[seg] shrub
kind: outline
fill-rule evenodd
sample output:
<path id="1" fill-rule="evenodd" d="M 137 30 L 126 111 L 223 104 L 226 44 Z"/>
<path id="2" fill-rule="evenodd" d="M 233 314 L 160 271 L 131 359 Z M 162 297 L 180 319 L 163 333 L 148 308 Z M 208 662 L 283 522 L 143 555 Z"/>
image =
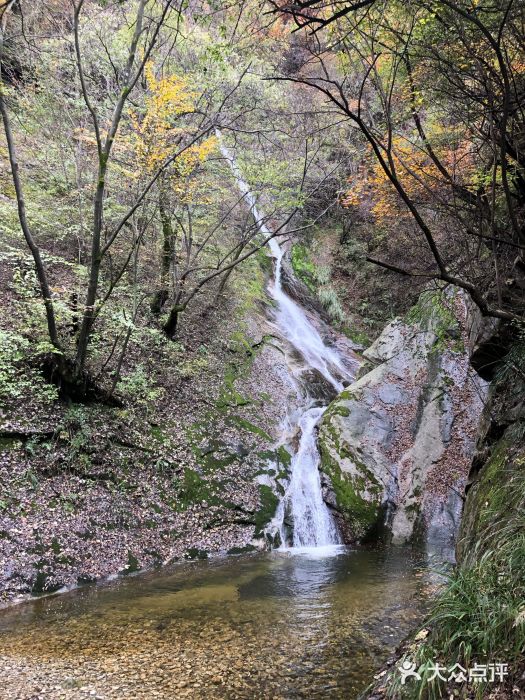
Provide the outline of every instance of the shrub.
<path id="1" fill-rule="evenodd" d="M 332 286 L 327 285 L 322 287 L 318 291 L 318 296 L 321 303 L 328 313 L 332 320 L 343 323 L 346 317 L 338 297 L 337 292 Z"/>

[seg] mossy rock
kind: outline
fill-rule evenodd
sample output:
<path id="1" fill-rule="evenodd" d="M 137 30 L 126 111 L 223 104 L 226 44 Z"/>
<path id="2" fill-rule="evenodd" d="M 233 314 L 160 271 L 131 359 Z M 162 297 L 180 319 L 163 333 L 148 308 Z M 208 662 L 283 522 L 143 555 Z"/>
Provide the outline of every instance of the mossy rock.
<path id="1" fill-rule="evenodd" d="M 291 252 L 291 263 L 295 276 L 304 283 L 311 292 L 315 292 L 316 288 L 315 271 L 315 266 L 310 257 L 310 253 L 307 247 L 301 244 L 293 244 Z"/>
<path id="2" fill-rule="evenodd" d="M 348 417 L 350 414 L 350 409 L 344 405 L 340 402 L 336 400 L 330 404 L 324 415 L 325 420 L 331 417 L 336 416 Z M 347 397 L 340 396 L 341 399 L 347 399 Z"/>
<path id="3" fill-rule="evenodd" d="M 205 501 L 210 502 L 214 500 L 209 483 L 204 480 L 196 471 L 190 468 L 186 468 L 182 479 L 177 486 L 177 495 L 176 504 L 177 510 L 185 510 L 191 505 Z"/>
<path id="4" fill-rule="evenodd" d="M 128 551 L 127 558 L 127 563 L 124 569 L 120 573 L 123 575 L 128 575 L 140 571 L 141 567 L 137 558 L 131 551 Z"/>
<path id="5" fill-rule="evenodd" d="M 227 424 L 238 427 L 246 431 L 256 435 L 270 442 L 273 441 L 271 437 L 266 431 L 247 420 L 239 416 L 234 415 L 229 417 L 226 421 Z"/>
<path id="6" fill-rule="evenodd" d="M 350 459 L 356 467 L 357 473 L 353 475 L 342 470 L 338 461 L 334 456 L 332 451 L 324 441 L 320 439 L 321 467 L 323 472 L 330 478 L 335 496 L 338 510 L 348 525 L 348 529 L 353 540 L 365 540 L 372 532 L 376 531 L 383 517 L 383 510 L 381 500 L 382 488 L 370 470 L 346 451 L 340 455 L 341 459 Z"/>
<path id="7" fill-rule="evenodd" d="M 255 536 L 258 537 L 262 534 L 264 527 L 271 521 L 274 516 L 279 503 L 279 499 L 269 486 L 262 484 L 259 485 L 260 499 L 260 509 L 254 514 L 255 532 Z"/>
<path id="8" fill-rule="evenodd" d="M 237 555 L 249 553 L 257 551 L 256 547 L 250 544 L 241 547 L 235 546 L 229 549 L 227 553 L 229 555 Z"/>
<path id="9" fill-rule="evenodd" d="M 183 555 L 184 559 L 189 560 L 203 560 L 208 558 L 208 552 L 204 550 L 197 548 L 188 548 Z"/>
<path id="10" fill-rule="evenodd" d="M 367 348 L 371 343 L 370 337 L 366 332 L 358 330 L 354 327 L 348 326 L 344 326 L 341 331 L 354 343 L 359 346 L 363 348 Z"/>
<path id="11" fill-rule="evenodd" d="M 63 584 L 59 582 L 49 582 L 52 576 L 53 566 L 53 562 L 46 559 L 39 559 L 35 564 L 36 574 L 30 589 L 31 595 L 37 596 L 50 594 L 59 590 Z"/>
<path id="12" fill-rule="evenodd" d="M 490 455 L 467 494 L 458 538 L 457 553 L 458 560 L 463 564 L 475 563 L 481 554 L 492 546 L 499 532 L 509 527 L 525 507 L 525 449 L 522 432 L 518 428 L 519 423 L 507 430 L 503 437 L 494 446 Z"/>
<path id="13" fill-rule="evenodd" d="M 288 472 L 291 466 L 292 456 L 284 446 L 280 446 L 277 450 L 277 453 L 279 457 L 279 461 L 284 467 Z"/>

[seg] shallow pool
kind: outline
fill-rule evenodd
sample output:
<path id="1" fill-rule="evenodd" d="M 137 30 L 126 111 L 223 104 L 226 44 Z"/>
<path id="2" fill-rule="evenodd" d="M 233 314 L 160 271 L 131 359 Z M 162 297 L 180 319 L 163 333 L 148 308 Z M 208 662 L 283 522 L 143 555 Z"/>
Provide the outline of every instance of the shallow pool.
<path id="1" fill-rule="evenodd" d="M 300 552 L 277 552 L 214 559 L 177 565 L 170 570 L 131 577 L 32 602 L 3 611 L 0 615 L 0 652 L 3 669 L 0 696 L 7 698 L 185 698 L 357 698 L 385 659 L 421 617 L 432 582 L 425 559 L 408 549 L 369 551 L 340 547 Z"/>

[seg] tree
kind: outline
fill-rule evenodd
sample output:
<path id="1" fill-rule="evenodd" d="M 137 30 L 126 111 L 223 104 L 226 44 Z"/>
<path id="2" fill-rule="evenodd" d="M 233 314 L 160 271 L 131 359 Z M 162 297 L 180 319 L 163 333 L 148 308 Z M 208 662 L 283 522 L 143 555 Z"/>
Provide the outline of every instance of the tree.
<path id="1" fill-rule="evenodd" d="M 408 5 L 392 0 L 377 0 L 364 7 L 357 3 L 302 3 L 300 24 L 309 30 L 330 25 L 330 33 L 309 43 L 309 57 L 299 75 L 278 78 L 309 86 L 324 96 L 329 104 L 356 126 L 369 148 L 375 164 L 370 165 L 377 207 L 385 207 L 385 181 L 396 195 L 393 204 L 409 214 L 431 257 L 411 260 L 404 268 L 369 255 L 370 261 L 406 275 L 425 276 L 464 288 L 484 314 L 505 320 L 522 319 L 525 306 L 523 291 L 525 239 L 525 198 L 522 147 L 525 137 L 525 121 L 522 107 L 524 84 L 521 65 L 523 9 L 518 3 L 483 2 L 474 4 L 446 0 L 438 3 L 416 2 Z M 270 3 L 273 10 L 297 17 L 296 5 Z M 348 204 L 356 203 L 355 193 L 346 198 Z"/>
<path id="2" fill-rule="evenodd" d="M 122 121 L 128 117 L 130 97 L 140 84 L 146 66 L 164 28 L 172 16 L 180 19 L 183 2 L 177 4 L 172 0 L 136 0 L 132 9 L 122 8 L 112 17 L 130 34 L 124 57 L 108 55 L 108 61 L 114 71 L 114 78 L 108 99 L 101 104 L 92 93 L 96 90 L 96 75 L 90 75 L 90 67 L 82 48 L 82 23 L 90 21 L 84 15 L 90 3 L 85 0 L 71 1 L 70 15 L 78 88 L 90 125 L 96 151 L 96 174 L 93 185 L 90 237 L 90 254 L 88 278 L 81 314 L 74 358 L 67 353 L 57 327 L 52 293 L 48 274 L 38 245 L 27 220 L 23 186 L 15 141 L 7 101 L 14 90 L 9 91 L 3 72 L 0 88 L 0 107 L 17 201 L 20 224 L 34 261 L 46 314 L 49 339 L 54 349 L 55 369 L 65 390 L 79 394 L 85 394 L 89 380 L 86 370 L 87 355 L 94 324 L 107 295 L 100 299 L 99 290 L 102 266 L 117 240 L 156 183 L 163 175 L 169 166 L 203 136 L 212 130 L 213 125 L 208 123 L 186 143 L 155 163 L 148 178 L 119 219 L 110 223 L 107 219 L 106 212 L 108 178 L 115 163 L 115 144 L 120 134 Z M 10 2 L 2 8 L 0 44 L 0 67 L 6 46 L 12 41 L 7 35 L 7 18 L 15 2 Z M 175 39 L 178 33 L 178 24 L 175 20 Z"/>
<path id="3" fill-rule="evenodd" d="M 136 142 L 135 146 L 139 171 L 150 175 L 176 151 L 184 140 L 194 134 L 195 127 L 179 125 L 178 117 L 195 112 L 196 95 L 184 79 L 174 74 L 156 79 L 153 63 L 146 65 L 146 80 L 149 93 L 146 98 L 145 112 L 142 119 L 135 119 Z M 215 149 L 217 139 L 213 134 L 190 147 L 161 174 L 156 183 L 156 197 L 162 233 L 162 245 L 159 286 L 151 301 L 151 311 L 158 316 L 169 296 L 169 275 L 176 256 L 176 234 L 173 214 L 176 209 L 191 206 L 198 188 L 198 168 Z M 177 287 L 182 283 L 176 280 Z"/>
<path id="4" fill-rule="evenodd" d="M 61 347 L 58 335 L 53 303 L 46 269 L 39 249 L 27 220 L 24 192 L 20 175 L 20 167 L 7 107 L 6 102 L 6 92 L 5 79 L 3 73 L 3 60 L 7 22 L 9 11 L 13 8 L 15 0 L 5 0 L 0 6 L 0 113 L 3 123 L 12 175 L 16 196 L 20 224 L 24 237 L 33 257 L 36 272 L 45 308 L 49 339 L 54 349 L 60 352 Z"/>

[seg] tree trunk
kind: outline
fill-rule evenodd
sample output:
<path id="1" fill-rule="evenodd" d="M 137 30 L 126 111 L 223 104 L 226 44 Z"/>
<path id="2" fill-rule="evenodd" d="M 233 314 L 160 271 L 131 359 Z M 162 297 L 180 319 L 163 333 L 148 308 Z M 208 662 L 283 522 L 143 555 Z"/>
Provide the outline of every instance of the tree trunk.
<path id="1" fill-rule="evenodd" d="M 33 237 L 27 220 L 25 202 L 19 171 L 18 157 L 12 132 L 11 125 L 4 98 L 3 83 L 1 76 L 5 16 L 2 12 L 0 16 L 0 61 L 0 109 L 7 145 L 12 177 L 16 195 L 19 220 L 24 237 L 32 255 L 43 301 L 45 308 L 48 332 L 50 342 L 57 350 L 61 350 L 56 323 L 52 298 L 45 267 L 41 257 L 39 249 Z M 3 9 L 5 13 L 10 6 L 9 2 Z"/>
<path id="2" fill-rule="evenodd" d="M 163 330 L 169 338 L 174 340 L 178 325 L 179 315 L 184 309 L 184 307 L 177 305 L 173 305 L 170 310 L 170 312 L 167 320 L 163 326 Z"/>
<path id="3" fill-rule="evenodd" d="M 89 342 L 95 315 L 95 311 L 102 258 L 101 253 L 101 235 L 103 223 L 103 204 L 105 189 L 105 177 L 107 166 L 107 160 L 104 155 L 100 156 L 98 179 L 94 203 L 94 216 L 91 255 L 91 262 L 89 279 L 84 310 L 77 344 L 76 365 L 80 375 L 84 370 Z"/>
<path id="4" fill-rule="evenodd" d="M 168 284 L 170 271 L 173 255 L 173 230 L 167 209 L 165 199 L 161 192 L 159 200 L 159 208 L 162 226 L 163 242 L 161 258 L 161 272 L 159 289 L 156 291 L 150 306 L 152 313 L 158 316 L 161 312 L 163 307 L 169 296 Z"/>
<path id="5" fill-rule="evenodd" d="M 92 116 L 97 139 L 98 155 L 98 172 L 94 198 L 90 273 L 84 311 L 77 344 L 76 365 L 79 376 L 84 372 L 88 348 L 95 317 L 95 309 L 103 255 L 107 250 L 107 245 L 103 250 L 101 244 L 104 215 L 104 201 L 108 166 L 113 146 L 119 127 L 126 102 L 144 64 L 139 68 L 139 73 L 132 75 L 139 40 L 142 34 L 144 13 L 147 0 L 139 0 L 134 31 L 123 76 L 123 85 L 113 111 L 109 128 L 103 144 L 100 134 L 99 119 L 91 104 L 84 78 L 79 40 L 79 19 L 82 3 L 75 6 L 74 17 L 75 44 L 77 64 L 84 102 Z"/>
<path id="6" fill-rule="evenodd" d="M 42 368 L 46 380 L 57 386 L 61 397 L 70 400 L 82 402 L 97 402 L 112 406 L 122 406 L 122 402 L 101 386 L 85 372 L 79 373 L 76 362 L 64 355 L 54 354 L 49 354 L 43 363 Z"/>

